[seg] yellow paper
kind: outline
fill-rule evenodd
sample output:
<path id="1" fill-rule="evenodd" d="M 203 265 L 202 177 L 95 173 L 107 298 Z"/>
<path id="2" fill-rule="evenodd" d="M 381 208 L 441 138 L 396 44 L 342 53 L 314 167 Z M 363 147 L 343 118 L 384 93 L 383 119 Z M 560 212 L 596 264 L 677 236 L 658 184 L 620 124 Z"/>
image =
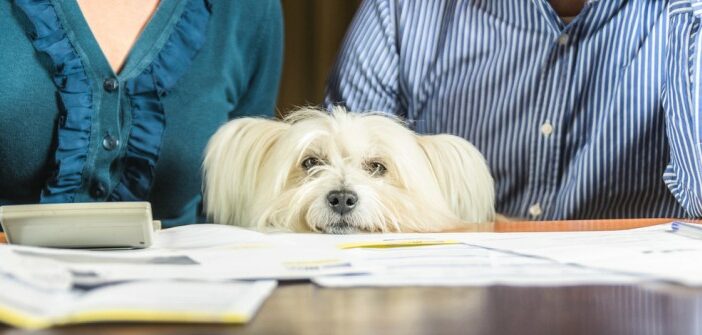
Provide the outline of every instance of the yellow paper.
<path id="1" fill-rule="evenodd" d="M 380 241 L 354 242 L 342 243 L 337 246 L 342 249 L 363 248 L 386 248 L 409 247 L 429 246 L 436 245 L 441 245 L 460 244 L 460 242 L 455 240 L 384 240 Z"/>

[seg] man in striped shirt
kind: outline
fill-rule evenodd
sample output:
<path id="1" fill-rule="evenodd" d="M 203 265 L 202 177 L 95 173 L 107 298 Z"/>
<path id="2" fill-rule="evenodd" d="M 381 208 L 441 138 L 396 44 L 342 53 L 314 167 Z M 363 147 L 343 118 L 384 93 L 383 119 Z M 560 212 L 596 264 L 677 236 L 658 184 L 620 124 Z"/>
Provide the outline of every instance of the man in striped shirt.
<path id="1" fill-rule="evenodd" d="M 451 133 L 468 139 L 484 153 L 496 181 L 496 210 L 507 216 L 546 220 L 557 219 L 640 217 L 702 217 L 701 89 L 702 77 L 702 35 L 699 31 L 702 14 L 702 0 L 558 0 L 365 0 L 355 17 L 329 81 L 326 104 L 342 104 L 353 110 L 373 110 L 394 113 L 407 119 L 411 127 L 421 133 Z"/>

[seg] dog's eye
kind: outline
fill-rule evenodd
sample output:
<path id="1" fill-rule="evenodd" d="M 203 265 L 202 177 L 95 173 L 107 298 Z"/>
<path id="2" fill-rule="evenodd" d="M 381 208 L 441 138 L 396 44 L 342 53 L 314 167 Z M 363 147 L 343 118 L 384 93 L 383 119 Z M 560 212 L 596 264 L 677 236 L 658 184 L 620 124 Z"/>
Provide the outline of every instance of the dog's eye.
<path id="1" fill-rule="evenodd" d="M 322 161 L 315 157 L 309 157 L 302 161 L 302 166 L 305 170 L 309 170 L 316 166 L 322 165 Z"/>
<path id="2" fill-rule="evenodd" d="M 366 169 L 371 176 L 375 176 L 376 177 L 382 176 L 387 172 L 387 168 L 380 162 L 374 161 L 366 163 Z"/>

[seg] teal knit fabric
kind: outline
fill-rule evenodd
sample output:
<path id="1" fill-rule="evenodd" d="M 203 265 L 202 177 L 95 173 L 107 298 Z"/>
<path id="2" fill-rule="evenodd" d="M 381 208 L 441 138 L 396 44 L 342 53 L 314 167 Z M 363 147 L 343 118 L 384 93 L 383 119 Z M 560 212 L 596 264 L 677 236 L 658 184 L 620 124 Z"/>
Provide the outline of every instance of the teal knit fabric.
<path id="1" fill-rule="evenodd" d="M 121 72 L 115 75 L 97 44 L 75 1 L 37 0 L 0 0 L 0 104 L 0 204 L 51 202 L 132 201 L 151 201 L 155 218 L 162 220 L 165 227 L 198 222 L 201 183 L 200 168 L 204 146 L 217 127 L 230 118 L 255 115 L 269 116 L 273 114 L 279 79 L 282 55 L 282 20 L 278 0 L 215 1 L 195 0 L 186 1 L 163 0 L 131 51 Z"/>

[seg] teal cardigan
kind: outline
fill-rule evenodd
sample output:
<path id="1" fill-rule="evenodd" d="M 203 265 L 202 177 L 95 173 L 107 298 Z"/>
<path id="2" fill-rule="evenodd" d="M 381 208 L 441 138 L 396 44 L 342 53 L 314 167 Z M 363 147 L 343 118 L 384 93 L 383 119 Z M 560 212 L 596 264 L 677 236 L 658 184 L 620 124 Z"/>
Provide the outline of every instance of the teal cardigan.
<path id="1" fill-rule="evenodd" d="M 0 204 L 112 201 L 150 201 L 154 214 L 166 227 L 198 221 L 202 199 L 200 170 L 204 146 L 216 129 L 230 118 L 255 115 L 272 116 L 279 83 L 282 58 L 282 17 L 279 0 L 208 1 L 204 0 L 163 0 L 132 49 L 120 73 L 114 74 L 74 0 L 0 0 L 0 180 Z"/>

